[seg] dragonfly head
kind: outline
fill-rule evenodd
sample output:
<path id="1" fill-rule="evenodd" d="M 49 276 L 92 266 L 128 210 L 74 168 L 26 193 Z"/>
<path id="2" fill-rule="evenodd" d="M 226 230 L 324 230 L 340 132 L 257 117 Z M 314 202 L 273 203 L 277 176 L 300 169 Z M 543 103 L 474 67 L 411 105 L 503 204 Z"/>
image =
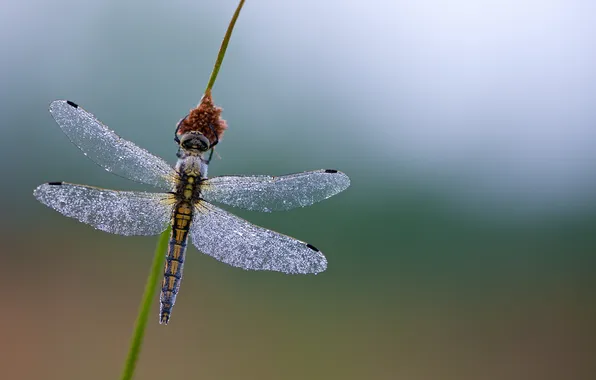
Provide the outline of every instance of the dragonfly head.
<path id="1" fill-rule="evenodd" d="M 199 154 L 205 152 L 210 149 L 210 143 L 208 139 L 201 133 L 196 131 L 192 131 L 183 134 L 179 137 L 179 141 L 180 148 L 188 153 L 192 153 Z"/>

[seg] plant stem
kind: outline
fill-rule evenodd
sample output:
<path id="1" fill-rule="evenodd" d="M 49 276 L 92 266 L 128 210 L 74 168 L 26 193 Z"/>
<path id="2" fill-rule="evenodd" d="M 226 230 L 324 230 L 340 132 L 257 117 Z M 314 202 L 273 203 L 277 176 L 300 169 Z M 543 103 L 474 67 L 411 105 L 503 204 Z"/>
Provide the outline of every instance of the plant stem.
<path id="1" fill-rule="evenodd" d="M 121 380 L 129 380 L 133 377 L 141 347 L 153 298 L 161 271 L 170 233 L 170 228 L 169 228 L 161 234 L 155 253 L 150 274 L 147 280 L 143 296 L 130 345 L 128 354 L 122 374 Z M 217 58 L 206 88 L 205 94 L 210 93 L 216 79 L 224 57 L 235 24 L 245 0 L 240 0 L 235 12 L 231 20 L 219 50 Z"/>
<path id="2" fill-rule="evenodd" d="M 161 234 L 156 248 L 150 273 L 146 283 L 141 305 L 140 304 L 139 313 L 136 320 L 134 331 L 124 369 L 121 378 L 123 380 L 128 380 L 132 379 L 136 366 L 137 361 L 142 343 L 152 302 L 161 272 L 164 258 L 164 252 L 166 252 L 170 233 L 170 228 L 169 228 Z"/>
<path id="3" fill-rule="evenodd" d="M 234 26 L 244 3 L 244 0 L 240 0 L 235 12 L 233 15 L 219 50 L 217 58 L 206 88 L 205 93 L 206 94 L 210 92 L 213 86 L 216 79 L 222 63 L 229 41 L 231 37 Z"/>

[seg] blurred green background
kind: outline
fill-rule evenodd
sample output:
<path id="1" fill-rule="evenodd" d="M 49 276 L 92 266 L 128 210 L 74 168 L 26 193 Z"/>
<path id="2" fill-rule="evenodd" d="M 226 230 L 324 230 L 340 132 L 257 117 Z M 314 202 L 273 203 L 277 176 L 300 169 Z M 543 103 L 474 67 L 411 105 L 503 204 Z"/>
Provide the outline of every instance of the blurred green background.
<path id="1" fill-rule="evenodd" d="M 233 269 L 189 248 L 183 285 L 169 326 L 159 326 L 157 294 L 136 379 L 589 379 L 596 374 L 595 282 L 596 224 L 596 42 L 596 7 L 592 1 L 380 1 L 246 1 L 213 93 L 230 125 L 209 174 L 279 174 L 334 167 L 349 174 L 353 184 L 346 192 L 312 207 L 278 214 L 237 213 L 250 221 L 307 241 L 320 248 L 330 261 L 328 271 L 315 277 Z M 176 147 L 173 141 L 174 124 L 199 101 L 236 1 L 7 1 L 0 12 L 1 69 L 0 202 L 0 284 L 4 290 L 0 329 L 0 368 L 5 379 L 113 379 L 119 376 L 157 238 L 122 237 L 99 232 L 46 208 L 31 196 L 35 185 L 60 180 L 118 189 L 148 189 L 107 173 L 84 157 L 64 136 L 46 109 L 53 99 L 73 99 L 125 138 L 174 163 Z"/>

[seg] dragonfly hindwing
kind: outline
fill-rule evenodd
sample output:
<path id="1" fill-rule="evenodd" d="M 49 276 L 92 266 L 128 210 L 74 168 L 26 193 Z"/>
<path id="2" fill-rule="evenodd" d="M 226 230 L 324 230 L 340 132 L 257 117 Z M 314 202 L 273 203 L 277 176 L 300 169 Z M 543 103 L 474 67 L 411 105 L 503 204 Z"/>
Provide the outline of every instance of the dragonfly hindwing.
<path id="1" fill-rule="evenodd" d="M 99 230 L 122 235 L 156 235 L 165 230 L 169 224 L 172 210 L 171 194 L 124 191 L 118 191 L 60 182 L 51 182 L 37 187 L 34 192 L 34 196 L 42 203 L 69 217 L 74 218 Z"/>

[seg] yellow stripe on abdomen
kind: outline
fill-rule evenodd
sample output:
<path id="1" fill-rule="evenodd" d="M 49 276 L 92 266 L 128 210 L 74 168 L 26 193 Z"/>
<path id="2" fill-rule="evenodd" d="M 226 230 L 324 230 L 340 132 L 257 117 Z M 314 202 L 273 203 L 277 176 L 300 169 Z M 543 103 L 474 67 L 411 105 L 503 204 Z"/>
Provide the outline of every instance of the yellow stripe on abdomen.
<path id="1" fill-rule="evenodd" d="M 183 272 L 183 267 L 188 237 L 188 231 L 192 217 L 192 208 L 189 203 L 184 201 L 178 203 L 175 207 L 172 219 L 172 228 L 164 270 L 160 299 L 160 323 L 167 324 L 169 320 L 180 286 Z"/>

